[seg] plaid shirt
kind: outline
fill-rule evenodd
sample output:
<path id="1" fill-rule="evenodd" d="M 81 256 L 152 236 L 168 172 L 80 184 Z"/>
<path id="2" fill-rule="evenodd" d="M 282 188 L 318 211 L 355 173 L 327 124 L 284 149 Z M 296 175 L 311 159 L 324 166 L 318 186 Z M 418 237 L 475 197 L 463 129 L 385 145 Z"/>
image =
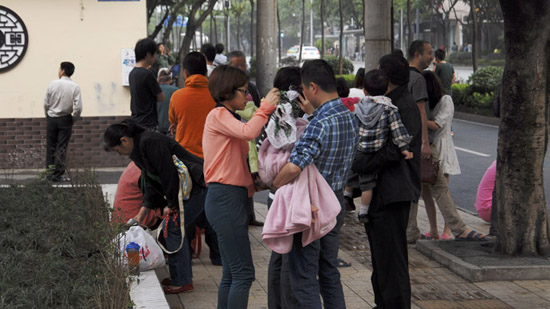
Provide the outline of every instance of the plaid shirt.
<path id="1" fill-rule="evenodd" d="M 295 145 L 290 157 L 290 162 L 298 166 L 303 170 L 309 164 L 314 163 L 317 168 L 329 185 L 336 191 L 342 189 L 347 179 L 347 175 L 353 160 L 355 147 L 357 140 L 357 124 L 355 118 L 343 104 L 339 98 L 324 103 L 314 111 L 313 117 L 300 138 Z"/>
<path id="2" fill-rule="evenodd" d="M 375 152 L 382 148 L 388 137 L 388 132 L 391 132 L 392 140 L 394 144 L 398 146 L 402 150 L 408 150 L 411 137 L 403 124 L 399 113 L 396 108 L 385 105 L 380 105 L 384 110 L 379 119 L 374 126 L 370 127 L 359 121 L 359 142 L 356 148 L 360 151 L 367 152 Z"/>

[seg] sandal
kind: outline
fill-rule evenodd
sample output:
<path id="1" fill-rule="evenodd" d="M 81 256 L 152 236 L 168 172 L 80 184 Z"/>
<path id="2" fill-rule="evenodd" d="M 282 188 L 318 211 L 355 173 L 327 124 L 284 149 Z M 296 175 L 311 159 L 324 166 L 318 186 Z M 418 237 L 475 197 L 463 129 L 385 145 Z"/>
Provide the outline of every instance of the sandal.
<path id="1" fill-rule="evenodd" d="M 480 233 L 474 230 L 471 230 L 466 237 L 455 237 L 455 240 L 458 241 L 488 241 L 486 235 Z"/>
<path id="2" fill-rule="evenodd" d="M 431 236 L 429 236 L 431 235 L 427 232 L 428 233 L 421 234 L 420 239 L 423 240 L 436 240 L 439 239 Z"/>
<path id="3" fill-rule="evenodd" d="M 163 285 L 169 285 L 171 284 L 171 280 L 170 278 L 166 278 L 164 279 L 160 282 L 162 286 Z"/>
<path id="4" fill-rule="evenodd" d="M 452 235 L 441 234 L 440 237 L 441 240 L 451 240 L 453 239 Z"/>
<path id="5" fill-rule="evenodd" d="M 338 258 L 337 261 L 337 267 L 341 268 L 350 267 L 351 265 L 351 263 L 346 262 L 342 259 Z"/>

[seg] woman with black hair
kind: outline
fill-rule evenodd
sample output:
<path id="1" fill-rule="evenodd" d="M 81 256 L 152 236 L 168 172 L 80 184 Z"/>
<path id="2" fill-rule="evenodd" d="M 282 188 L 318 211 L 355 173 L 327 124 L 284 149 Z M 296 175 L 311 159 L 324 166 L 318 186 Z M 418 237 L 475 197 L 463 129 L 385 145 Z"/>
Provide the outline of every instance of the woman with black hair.
<path id="1" fill-rule="evenodd" d="M 203 161 L 186 150 L 174 140 L 162 134 L 146 129 L 127 119 L 126 121 L 109 125 L 104 134 L 104 147 L 106 151 L 114 151 L 122 155 L 128 156 L 142 171 L 144 198 L 143 206 L 134 219 L 140 223 L 149 210 L 160 208 L 167 217 L 162 239 L 165 243 L 166 250 L 172 253 L 168 255 L 168 261 L 170 272 L 170 280 L 165 280 L 164 290 L 166 294 L 175 294 L 193 291 L 191 261 L 188 240 L 184 235 L 184 215 L 181 211 L 183 206 L 180 202 L 180 177 L 175 163 L 182 163 L 187 167 L 192 183 L 192 188 L 189 199 L 186 203 L 186 209 L 193 209 L 193 205 L 200 206 L 204 204 L 204 195 L 206 189 L 202 172 Z"/>
<path id="2" fill-rule="evenodd" d="M 451 134 L 451 128 L 454 112 L 454 105 L 451 96 L 445 93 L 436 74 L 431 71 L 424 71 L 423 75 L 426 81 L 428 96 L 429 107 L 431 111 L 431 116 L 427 123 L 430 135 L 433 137 L 431 147 L 436 149 L 440 163 L 440 167 L 448 185 L 449 182 L 449 175 L 457 175 L 461 173 L 457 156 Z M 426 236 L 433 238 L 452 239 L 452 231 L 446 223 L 443 232 L 440 236 L 437 229 L 435 213 L 435 205 L 432 212 L 428 214 L 429 218 L 433 216 L 433 225 L 430 219 L 430 232 Z M 426 186 L 422 190 L 424 202 L 433 204 L 433 199 L 430 191 Z M 426 208 L 428 213 L 428 206 Z"/>
<path id="3" fill-rule="evenodd" d="M 256 191 L 247 161 L 249 149 L 248 142 L 257 137 L 279 101 L 279 89 L 272 89 L 261 102 L 260 106 L 249 121 L 244 123 L 235 111 L 244 109 L 247 103 L 248 89 L 248 75 L 238 68 L 222 65 L 214 69 L 209 79 L 209 90 L 217 105 L 208 115 L 205 124 L 202 143 L 204 156 L 204 174 L 208 189 L 205 206 L 205 212 L 207 219 L 217 234 L 222 261 L 223 271 L 218 292 L 218 308 L 247 308 L 250 288 L 255 276 L 248 231 L 247 199 Z"/>

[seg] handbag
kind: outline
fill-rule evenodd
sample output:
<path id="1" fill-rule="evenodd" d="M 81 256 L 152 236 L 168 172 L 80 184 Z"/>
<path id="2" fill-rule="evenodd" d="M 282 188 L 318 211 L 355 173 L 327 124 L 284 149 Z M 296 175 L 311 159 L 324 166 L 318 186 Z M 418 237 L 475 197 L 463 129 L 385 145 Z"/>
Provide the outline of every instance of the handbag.
<path id="1" fill-rule="evenodd" d="M 424 183 L 432 184 L 433 186 L 437 180 L 440 166 L 439 165 L 439 161 L 435 162 L 433 162 L 431 158 L 429 159 L 421 159 L 421 182 Z"/>
<path id="2" fill-rule="evenodd" d="M 123 257 L 124 264 L 128 264 L 128 257 L 126 251 L 126 246 L 131 242 L 137 243 L 140 247 L 139 252 L 139 265 L 141 271 L 150 270 L 165 266 L 165 261 L 163 252 L 153 237 L 140 226 L 132 226 L 125 233 L 121 233 L 118 237 L 120 251 Z"/>

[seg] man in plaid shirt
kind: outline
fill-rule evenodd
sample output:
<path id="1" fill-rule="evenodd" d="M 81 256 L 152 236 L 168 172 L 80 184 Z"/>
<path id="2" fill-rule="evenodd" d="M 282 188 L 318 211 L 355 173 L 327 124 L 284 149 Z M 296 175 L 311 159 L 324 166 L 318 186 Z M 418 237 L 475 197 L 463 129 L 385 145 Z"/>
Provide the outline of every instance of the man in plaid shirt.
<path id="1" fill-rule="evenodd" d="M 393 105 L 389 97 L 384 96 L 388 88 L 388 78 L 379 70 L 371 70 L 365 74 L 363 89 L 366 95 L 356 106 L 355 110 L 355 114 L 359 121 L 359 142 L 357 146 L 357 151 L 368 153 L 372 157 L 377 150 L 378 152 L 388 140 L 390 133 L 392 142 L 399 148 L 405 159 L 412 159 L 413 153 L 409 151 L 409 145 L 411 137 L 403 124 L 397 107 Z M 362 174 L 358 174 L 352 171 L 348 180 L 345 196 L 352 196 L 351 192 L 351 188 L 358 188 L 362 191 L 360 208 L 358 216 L 359 221 L 363 223 L 367 222 L 367 214 L 372 198 L 372 190 L 376 185 L 376 173 Z"/>
<path id="2" fill-rule="evenodd" d="M 357 137 L 357 125 L 353 116 L 343 104 L 338 96 L 333 69 L 323 60 L 314 60 L 305 62 L 301 70 L 303 92 L 306 98 L 300 97 L 302 109 L 308 114 L 312 113 L 313 117 L 292 152 L 289 161 L 281 170 L 273 182 L 275 189 L 293 181 L 306 166 L 313 163 L 331 187 L 343 208 L 343 195 L 342 190 L 347 179 L 347 175 L 352 163 Z M 302 233 L 294 234 L 293 248 L 288 255 L 291 287 L 297 302 L 296 307 L 315 308 L 322 308 L 319 292 L 323 298 L 324 306 L 328 308 L 345 308 L 345 302 L 339 272 L 337 268 L 337 258 L 339 247 L 339 232 L 344 220 L 342 211 L 337 218 L 337 223 L 333 230 L 322 238 L 317 240 L 305 247 L 302 246 Z"/>

